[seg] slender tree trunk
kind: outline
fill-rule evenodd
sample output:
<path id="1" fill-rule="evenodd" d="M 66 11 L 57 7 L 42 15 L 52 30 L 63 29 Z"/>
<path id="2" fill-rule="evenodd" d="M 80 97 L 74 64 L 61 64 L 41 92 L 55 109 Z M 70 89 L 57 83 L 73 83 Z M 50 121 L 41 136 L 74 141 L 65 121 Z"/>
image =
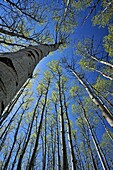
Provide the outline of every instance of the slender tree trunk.
<path id="1" fill-rule="evenodd" d="M 13 99 L 9 104 L 7 108 L 4 112 L 4 113 L 0 115 L 0 125 L 3 124 L 4 120 L 5 120 L 12 110 L 14 106 L 18 100 L 19 98 L 22 94 L 28 84 L 30 80 L 30 78 L 24 85 L 21 89 Z"/>
<path id="2" fill-rule="evenodd" d="M 49 52 L 56 51 L 61 43 L 59 43 L 57 44 L 50 45 L 44 44 L 37 46 L 30 46 L 17 52 L 7 53 L 0 55 L 0 114 L 2 113 L 5 108 L 10 102 L 14 97 L 19 90 L 29 77 L 31 77 L 34 69 L 41 59 L 42 59 L 49 54 Z"/>
<path id="3" fill-rule="evenodd" d="M 112 108 L 113 106 L 113 104 L 108 100 L 106 99 L 108 98 L 104 97 L 105 96 L 101 94 L 101 92 L 94 88 L 94 89 L 103 100 L 105 100 L 105 102 L 107 102 Z M 106 92 L 108 93 L 112 95 L 110 92 Z M 91 87 L 92 87 L 92 86 L 91 85 Z"/>
<path id="4" fill-rule="evenodd" d="M 37 22 L 40 23 L 40 20 L 39 20 L 31 14 L 28 13 L 23 10 L 22 9 L 22 8 L 18 6 L 16 2 L 15 3 L 9 0 L 6 0 L 6 2 L 7 2 L 12 6 L 16 8 L 16 9 L 20 11 L 20 13 L 24 14 L 25 15 L 30 18 L 31 18 Z"/>
<path id="5" fill-rule="evenodd" d="M 19 129 L 22 119 L 24 112 L 25 114 L 25 109 L 21 115 L 20 119 L 18 123 L 18 125 L 15 132 L 14 139 L 10 152 L 6 161 L 5 160 L 5 164 L 3 170 L 6 170 L 8 166 L 11 156 L 11 155 L 13 151 L 13 147 L 14 149 L 15 144 L 17 141 L 16 142 L 17 138 L 17 137 Z"/>
<path id="6" fill-rule="evenodd" d="M 72 170 L 76 170 L 76 160 L 73 146 L 72 139 L 71 127 L 70 122 L 68 115 L 68 110 L 66 102 L 66 97 L 64 92 L 63 90 L 64 100 L 64 104 L 66 112 L 66 116 L 68 128 L 68 133 L 69 143 L 71 155 L 71 158 Z"/>
<path id="7" fill-rule="evenodd" d="M 41 114 L 41 116 L 40 120 L 37 134 L 35 142 L 35 147 L 34 145 L 33 151 L 29 164 L 28 170 L 32 170 L 34 168 L 35 160 L 35 156 L 37 151 L 39 140 L 41 130 L 43 121 L 44 114 L 46 106 L 47 101 L 47 97 L 50 83 L 50 81 L 48 81 L 48 83 L 45 96 L 44 102 Z"/>
<path id="8" fill-rule="evenodd" d="M 14 160 L 11 167 L 11 170 L 14 170 L 14 165 L 15 167 L 17 157 L 19 153 L 21 146 L 21 141 L 18 145 L 18 146 L 15 157 L 14 156 Z"/>
<path id="9" fill-rule="evenodd" d="M 106 74 L 99 70 L 95 69 L 94 70 L 99 73 L 104 77 L 110 80 L 113 80 L 113 78 L 110 76 Z"/>
<path id="10" fill-rule="evenodd" d="M 59 100 L 60 106 L 60 116 L 61 130 L 61 138 L 62 150 L 63 160 L 62 165 L 63 165 L 62 169 L 64 170 L 68 170 L 68 166 L 67 151 L 65 137 L 65 131 L 64 118 L 64 114 L 62 100 L 61 83 L 60 85 L 61 81 L 60 77 L 62 76 L 58 75 L 59 76 L 58 85 Z"/>
<path id="11" fill-rule="evenodd" d="M 91 162 L 92 164 L 89 150 L 89 143 L 88 139 L 87 139 L 89 135 L 89 131 L 87 127 L 85 122 L 84 121 L 83 117 L 81 116 L 80 115 L 81 123 L 81 127 L 80 125 L 81 132 L 81 136 L 83 136 L 83 138 L 82 143 L 83 141 L 83 146 L 81 147 L 83 147 L 82 151 L 83 149 L 83 154 L 85 166 L 86 169 L 90 170 L 91 166 Z"/>
<path id="12" fill-rule="evenodd" d="M 109 109 L 105 105 L 100 98 L 96 96 L 92 89 L 88 86 L 88 82 L 86 82 L 80 77 L 81 76 L 77 74 L 79 73 L 77 73 L 69 66 L 70 69 L 74 75 L 83 86 L 86 90 L 89 95 L 89 96 L 91 99 L 102 112 L 103 117 L 105 118 L 111 127 L 113 127 L 113 116 Z"/>
<path id="13" fill-rule="evenodd" d="M 98 144 L 95 136 L 89 121 L 86 115 L 85 109 L 84 108 L 80 99 L 79 98 L 80 104 L 82 107 L 83 112 L 84 116 L 84 118 L 88 126 L 90 134 L 91 134 L 91 137 L 93 141 L 96 151 L 100 160 L 103 170 L 107 170 L 108 169 L 109 170 L 109 168 L 110 167 L 106 166 L 106 163 L 103 157 L 102 153 Z"/>
<path id="14" fill-rule="evenodd" d="M 107 170 L 107 168 L 101 153 L 98 145 L 92 130 L 89 122 L 87 118 L 85 117 L 86 122 L 89 128 L 90 133 L 94 144 L 98 155 L 102 166 L 103 170 Z"/>
<path id="15" fill-rule="evenodd" d="M 56 170 L 56 155 L 55 157 L 56 153 L 56 140 L 57 138 L 56 133 L 55 131 L 54 137 L 53 148 L 54 146 L 53 151 L 53 170 Z"/>
<path id="16" fill-rule="evenodd" d="M 45 170 L 46 168 L 46 158 L 47 152 L 46 154 L 47 150 L 46 152 L 47 147 L 46 149 L 47 139 L 47 111 L 46 109 L 45 116 L 45 133 L 44 142 L 43 146 L 44 144 L 43 149 L 44 147 L 43 152 L 43 163 L 42 161 L 43 165 L 42 166 L 42 170 Z"/>
<path id="17" fill-rule="evenodd" d="M 51 156 L 52 160 L 51 163 L 52 161 L 51 165 L 52 163 L 51 168 L 53 170 L 55 170 L 55 157 L 56 145 L 56 141 L 55 137 L 56 137 L 55 131 L 53 131 L 54 126 L 52 123 L 50 126 L 51 130 L 50 128 L 51 134 Z"/>
<path id="18" fill-rule="evenodd" d="M 74 134 L 75 145 L 75 149 L 77 157 L 77 169 L 79 167 L 80 170 L 85 170 L 84 165 L 82 158 L 82 157 L 79 146 L 78 146 L 75 135 Z"/>
<path id="19" fill-rule="evenodd" d="M 56 133 L 57 137 L 57 151 L 58 149 L 57 153 L 58 165 L 58 170 L 61 170 L 61 164 L 60 151 L 60 146 L 59 142 L 60 144 L 59 135 L 59 126 L 58 121 L 59 123 L 58 117 L 57 104 L 58 103 L 54 103 L 56 115 L 56 124 L 57 128 L 56 126 L 56 131 L 57 135 Z"/>
<path id="20" fill-rule="evenodd" d="M 91 164 L 90 166 L 91 163 L 89 161 L 89 156 L 90 156 L 88 151 L 88 147 L 86 142 L 87 141 L 83 140 L 84 151 L 85 157 L 85 161 L 84 159 L 85 163 L 85 166 L 87 170 L 90 170 Z"/>
<path id="21" fill-rule="evenodd" d="M 21 107 L 23 103 L 21 103 L 15 112 L 13 116 L 10 120 L 9 122 L 2 133 L 1 132 L 0 141 L 2 138 L 8 130 L 9 127 L 9 130 L 14 118 Z M 4 140 L 3 139 L 3 141 L 4 141 Z M 0 148 L 1 148 L 1 147 L 0 146 Z"/>
<path id="22" fill-rule="evenodd" d="M 38 99 L 37 103 L 34 110 L 31 122 L 28 127 L 28 135 L 26 136 L 26 140 L 24 144 L 23 145 L 21 154 L 20 154 L 17 166 L 17 170 L 21 170 L 21 165 L 23 157 L 25 153 L 26 149 L 28 145 L 28 141 L 29 142 L 32 130 L 33 123 L 35 118 L 37 108 L 39 104 L 39 102 L 41 98 L 42 94 L 41 94 Z"/>
<path id="23" fill-rule="evenodd" d="M 90 68 L 88 69 L 94 70 L 99 73 L 104 77 L 110 80 L 113 80 L 113 78 L 105 73 L 104 73 L 101 71 L 95 68 L 93 68 L 86 66 L 86 68 Z"/>
<path id="24" fill-rule="evenodd" d="M 108 170 L 110 170 L 109 163 L 108 165 L 108 160 L 107 160 L 105 155 L 100 145 L 99 144 L 99 143 L 96 133 L 94 133 L 95 137 L 96 140 L 100 150 L 101 154 L 103 157 L 103 159 L 106 165 L 107 169 Z"/>
<path id="25" fill-rule="evenodd" d="M 58 131 L 58 124 L 57 126 L 57 142 L 58 154 L 57 153 L 58 159 L 58 170 L 61 170 L 61 163 L 60 150 L 60 143 Z"/>
<path id="26" fill-rule="evenodd" d="M 97 113 L 99 112 L 96 112 L 99 117 L 100 117 L 101 121 L 102 124 L 105 129 L 105 130 L 107 134 L 113 143 L 113 136 L 112 136 L 107 128 L 105 123 L 104 122 L 103 117 L 102 117 Z"/>
<path id="27" fill-rule="evenodd" d="M 30 125 L 32 124 L 29 123 L 26 134 L 25 133 L 25 138 L 23 139 L 23 143 L 21 147 L 21 150 L 19 151 L 20 153 L 18 157 L 18 162 L 16 168 L 17 170 L 21 170 L 22 169 L 21 166 L 24 155 L 29 141 L 31 133 L 31 126 Z"/>
<path id="28" fill-rule="evenodd" d="M 92 55 L 89 56 L 94 60 L 99 62 L 100 63 L 110 67 L 113 68 L 113 65 L 111 63 L 101 60 L 96 57 Z"/>
<path id="29" fill-rule="evenodd" d="M 98 170 L 98 168 L 95 161 L 93 154 L 93 152 L 91 148 L 90 139 L 88 134 L 88 138 L 86 137 L 87 142 L 89 150 L 90 155 L 91 157 L 92 163 L 94 170 Z"/>
<path id="30" fill-rule="evenodd" d="M 0 151 L 1 151 L 4 145 L 5 141 L 7 138 L 8 132 L 10 131 L 10 127 L 8 127 L 8 128 L 4 135 L 2 139 L 2 141 L 0 141 Z"/>
<path id="31" fill-rule="evenodd" d="M 47 170 L 51 169 L 50 168 L 50 144 L 48 144 L 47 155 Z"/>
<path id="32" fill-rule="evenodd" d="M 27 170 L 29 166 L 30 156 L 31 158 L 32 149 L 34 145 L 33 142 L 30 144 L 29 154 L 28 155 L 26 166 L 26 170 Z"/>

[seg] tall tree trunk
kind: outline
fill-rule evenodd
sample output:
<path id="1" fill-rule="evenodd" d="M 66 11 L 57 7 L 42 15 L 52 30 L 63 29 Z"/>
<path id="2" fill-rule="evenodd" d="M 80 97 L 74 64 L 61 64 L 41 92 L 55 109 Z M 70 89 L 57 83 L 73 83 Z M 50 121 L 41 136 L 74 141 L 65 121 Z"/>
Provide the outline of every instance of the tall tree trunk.
<path id="1" fill-rule="evenodd" d="M 103 117 L 98 114 L 98 112 L 96 112 L 97 114 L 100 118 L 102 124 L 107 134 L 113 143 L 113 137 L 110 132 L 107 128 L 105 123 L 104 122 Z"/>
<path id="2" fill-rule="evenodd" d="M 67 170 L 68 169 L 68 165 L 67 152 L 66 144 L 65 137 L 65 129 L 64 118 L 64 114 L 62 100 L 62 94 L 61 89 L 62 91 L 61 84 L 61 76 L 59 73 L 58 77 L 59 75 L 58 86 L 59 99 L 60 109 L 60 116 L 61 130 L 61 137 L 62 151 L 63 158 L 62 167 L 63 170 Z"/>
<path id="3" fill-rule="evenodd" d="M 40 120 L 37 134 L 34 147 L 33 150 L 33 151 L 29 164 L 28 170 L 32 170 L 34 167 L 36 155 L 37 150 L 39 141 L 40 134 L 42 127 L 44 115 L 45 109 L 46 109 L 47 97 L 50 84 L 50 80 L 48 80 L 48 83 L 46 91 L 45 96 L 44 102 L 41 114 L 41 116 Z"/>
<path id="4" fill-rule="evenodd" d="M 48 144 L 47 155 L 47 170 L 51 169 L 50 168 L 50 160 L 51 162 L 50 154 L 50 150 L 51 146 L 50 148 L 50 143 Z"/>
<path id="5" fill-rule="evenodd" d="M 17 150 L 13 161 L 11 166 L 11 170 L 14 170 L 14 166 L 15 166 L 18 155 L 21 147 L 21 142 L 19 142 Z"/>
<path id="6" fill-rule="evenodd" d="M 73 146 L 72 139 L 72 132 L 69 118 L 68 114 L 68 110 L 66 102 L 66 97 L 64 91 L 63 92 L 64 99 L 64 103 L 66 114 L 67 123 L 68 127 L 68 133 L 69 145 L 71 154 L 71 158 L 72 170 L 76 170 L 76 160 Z"/>
<path id="7" fill-rule="evenodd" d="M 87 117 L 86 114 L 85 110 L 80 99 L 79 99 L 81 107 L 82 107 L 83 113 L 84 114 L 84 118 L 88 126 L 90 134 L 91 134 L 91 137 L 95 147 L 97 153 L 101 163 L 103 170 L 107 170 L 108 169 L 109 170 L 109 168 L 110 167 L 106 166 L 106 162 L 103 157 L 100 147 L 98 144 L 98 143 L 94 134 L 93 130 Z"/>
<path id="8" fill-rule="evenodd" d="M 58 150 L 57 155 L 58 159 L 57 157 L 58 161 L 58 170 L 61 170 L 61 163 L 60 150 L 60 143 L 58 131 L 59 129 L 57 124 L 57 146 Z"/>
<path id="9" fill-rule="evenodd" d="M 88 138 L 87 136 L 86 139 L 88 146 L 89 152 L 91 157 L 93 168 L 94 170 L 98 170 L 98 168 L 95 161 L 93 154 L 92 148 L 91 147 L 89 135 L 88 134 Z"/>
<path id="10" fill-rule="evenodd" d="M 19 90 L 29 77 L 31 77 L 34 69 L 37 64 L 38 64 L 40 60 L 49 54 L 49 52 L 57 50 L 59 46 L 62 43 L 57 43 L 59 44 L 54 44 L 50 45 L 44 44 L 36 46 L 30 46 L 17 52 L 3 53 L 5 54 L 0 55 L 0 114 L 2 113 L 5 108 L 14 97 Z"/>
<path id="11" fill-rule="evenodd" d="M 47 146 L 46 148 L 47 140 L 47 111 L 46 109 L 45 116 L 45 123 L 44 121 L 45 125 L 44 129 L 45 127 L 44 131 L 45 135 L 43 141 L 41 142 L 45 143 L 42 145 L 44 145 L 43 148 L 43 157 L 42 166 L 42 170 L 45 170 L 46 168 L 46 158 L 47 152 L 46 154 L 47 150 L 46 152 Z"/>
<path id="12" fill-rule="evenodd" d="M 105 153 L 104 153 L 102 148 L 99 144 L 99 143 L 96 133 L 94 131 L 95 138 L 99 147 L 101 154 L 102 155 L 107 168 L 107 170 L 110 170 L 110 167 L 107 159 L 106 158 Z"/>
<path id="13" fill-rule="evenodd" d="M 52 157 L 51 165 L 51 169 L 53 170 L 57 169 L 55 167 L 56 164 L 55 163 L 55 158 L 56 144 L 56 135 L 54 130 L 52 129 L 54 129 L 54 125 L 52 123 L 50 126 L 51 142 L 51 159 Z"/>
<path id="14" fill-rule="evenodd" d="M 23 143 L 22 150 L 20 154 L 17 166 L 17 170 L 21 170 L 21 166 L 22 162 L 26 149 L 28 145 L 28 143 L 30 139 L 31 134 L 33 126 L 33 121 L 34 123 L 35 116 L 37 112 L 36 111 L 39 104 L 39 102 L 42 96 L 42 95 L 41 93 L 37 101 L 33 114 L 32 118 L 31 123 L 29 123 L 27 131 L 28 132 L 28 136 L 27 134 L 24 142 L 26 143 Z"/>
<path id="15" fill-rule="evenodd" d="M 80 151 L 80 147 L 79 147 L 76 139 L 76 135 L 73 135 L 75 146 L 74 147 L 76 152 L 77 162 L 77 168 L 81 170 L 85 170 L 83 161 L 82 156 Z"/>
<path id="16" fill-rule="evenodd" d="M 53 147 L 53 154 L 52 152 L 53 156 L 52 154 L 53 160 L 53 168 L 52 166 L 53 170 L 56 170 L 56 155 L 55 157 L 56 153 L 56 147 L 57 147 L 56 143 L 57 139 L 56 141 L 57 137 L 56 133 L 55 131 L 53 144 L 54 149 Z"/>
<path id="17" fill-rule="evenodd" d="M 70 69 L 74 75 L 83 86 L 86 90 L 89 96 L 94 103 L 102 112 L 103 117 L 105 118 L 111 127 L 113 127 L 113 116 L 109 109 L 105 105 L 99 97 L 97 97 L 93 91 L 93 89 L 88 85 L 89 83 L 84 81 L 80 76 L 81 75 L 77 75 L 79 74 L 77 73 L 69 66 Z"/>
<path id="18" fill-rule="evenodd" d="M 94 144 L 98 155 L 103 169 L 106 170 L 107 170 L 107 168 L 103 158 L 100 150 L 97 142 L 94 135 L 92 130 L 88 119 L 86 118 L 88 117 L 84 117 L 89 128 L 90 133 Z"/>
<path id="19" fill-rule="evenodd" d="M 9 162 L 11 158 L 12 153 L 16 142 L 17 142 L 17 137 L 19 129 L 22 119 L 24 112 L 25 114 L 25 109 L 21 115 L 20 119 L 18 123 L 18 125 L 15 132 L 14 139 L 10 152 L 4 166 L 3 170 L 6 170 L 8 166 Z"/>
<path id="20" fill-rule="evenodd" d="M 58 166 L 58 170 L 61 170 L 61 164 L 60 151 L 60 145 L 59 132 L 59 126 L 58 121 L 59 123 L 58 114 L 57 107 L 57 103 L 54 103 L 55 110 L 56 116 L 56 130 L 57 140 L 56 138 L 57 142 L 57 154 Z"/>

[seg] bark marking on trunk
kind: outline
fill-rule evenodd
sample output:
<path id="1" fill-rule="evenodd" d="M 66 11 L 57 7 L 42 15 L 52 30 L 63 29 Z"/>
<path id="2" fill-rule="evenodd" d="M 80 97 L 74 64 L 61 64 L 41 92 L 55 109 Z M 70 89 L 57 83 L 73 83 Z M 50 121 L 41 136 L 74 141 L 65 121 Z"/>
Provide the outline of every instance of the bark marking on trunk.
<path id="1" fill-rule="evenodd" d="M 26 81 L 28 78 L 32 77 L 33 71 L 40 60 L 49 54 L 49 52 L 51 52 L 57 50 L 60 44 L 62 44 L 63 43 L 60 43 L 56 44 L 49 44 L 51 45 L 44 44 L 36 46 L 30 46 L 20 50 L 16 52 L 6 53 L 0 55 L 0 114 L 2 113 L 4 109 L 14 97 Z"/>

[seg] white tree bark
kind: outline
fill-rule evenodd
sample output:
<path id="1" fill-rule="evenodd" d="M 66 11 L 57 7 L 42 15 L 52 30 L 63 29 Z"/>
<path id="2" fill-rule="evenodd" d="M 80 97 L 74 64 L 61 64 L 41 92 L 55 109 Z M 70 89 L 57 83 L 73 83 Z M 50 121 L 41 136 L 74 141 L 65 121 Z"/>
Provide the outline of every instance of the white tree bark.
<path id="1" fill-rule="evenodd" d="M 94 70 L 99 73 L 104 77 L 108 79 L 113 81 L 113 78 L 109 76 L 101 71 L 95 68 L 93 68 L 86 66 L 86 68 L 90 68 L 88 69 Z"/>
<path id="2" fill-rule="evenodd" d="M 106 161 L 105 156 L 104 156 L 102 151 L 98 143 L 92 128 L 90 124 L 90 122 L 87 117 L 86 112 L 80 99 L 79 97 L 79 104 L 81 105 L 83 112 L 84 118 L 86 122 L 86 123 L 88 126 L 89 131 L 91 135 L 92 140 L 94 144 L 96 150 L 101 163 L 103 170 L 110 170 L 109 167 L 109 166 Z"/>
<path id="3" fill-rule="evenodd" d="M 105 161 L 102 155 L 102 153 L 98 144 L 95 137 L 91 127 L 89 121 L 84 113 L 84 118 L 88 126 L 89 130 L 90 133 L 94 144 L 96 150 L 101 163 L 103 170 L 107 170 L 108 169 L 109 170 L 106 165 Z"/>
<path id="4" fill-rule="evenodd" d="M 57 50 L 59 46 L 62 43 L 57 43 L 59 44 L 54 44 L 50 45 L 44 44 L 37 46 L 30 46 L 17 52 L 7 53 L 0 55 L 0 114 L 2 113 L 5 108 L 14 97 L 19 90 L 29 77 L 31 77 L 34 69 L 41 59 L 48 55 L 50 51 L 51 52 Z"/>
<path id="5" fill-rule="evenodd" d="M 94 56 L 90 55 L 90 57 L 94 60 L 99 62 L 100 63 L 110 67 L 113 68 L 113 65 L 110 63 L 99 59 Z"/>
<path id="6" fill-rule="evenodd" d="M 70 68 L 70 69 L 75 76 L 82 85 L 83 85 L 87 92 L 89 96 L 94 103 L 102 112 L 103 117 L 104 117 L 111 127 L 113 127 L 113 115 L 107 107 L 102 101 L 100 98 L 95 95 L 95 94 L 87 84 L 74 70 Z"/>

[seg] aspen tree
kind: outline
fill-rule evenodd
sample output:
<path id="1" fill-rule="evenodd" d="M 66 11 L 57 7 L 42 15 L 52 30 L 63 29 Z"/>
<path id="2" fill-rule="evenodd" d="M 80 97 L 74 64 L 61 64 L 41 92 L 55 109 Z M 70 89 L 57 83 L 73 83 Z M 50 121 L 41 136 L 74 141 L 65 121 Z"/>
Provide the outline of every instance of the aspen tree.
<path id="1" fill-rule="evenodd" d="M 68 67 L 74 75 L 86 90 L 89 96 L 95 104 L 101 111 L 103 116 L 112 128 L 113 126 L 113 116 L 109 109 L 107 107 L 102 101 L 99 97 L 98 95 L 97 97 L 93 90 L 89 85 L 88 81 L 86 81 L 79 75 L 81 74 L 79 74 L 75 71 L 74 70 L 71 66 L 68 65 Z"/>
<path id="2" fill-rule="evenodd" d="M 62 43 L 57 43 L 59 44 L 52 44 L 50 45 L 44 44 L 37 46 L 30 46 L 18 51 L 19 52 L 14 52 L 6 54 L 0 55 L 0 114 L 2 114 L 2 113 L 5 108 L 14 97 L 29 77 L 32 77 L 33 71 L 40 60 L 41 60 L 51 52 L 57 50 L 59 46 Z"/>

